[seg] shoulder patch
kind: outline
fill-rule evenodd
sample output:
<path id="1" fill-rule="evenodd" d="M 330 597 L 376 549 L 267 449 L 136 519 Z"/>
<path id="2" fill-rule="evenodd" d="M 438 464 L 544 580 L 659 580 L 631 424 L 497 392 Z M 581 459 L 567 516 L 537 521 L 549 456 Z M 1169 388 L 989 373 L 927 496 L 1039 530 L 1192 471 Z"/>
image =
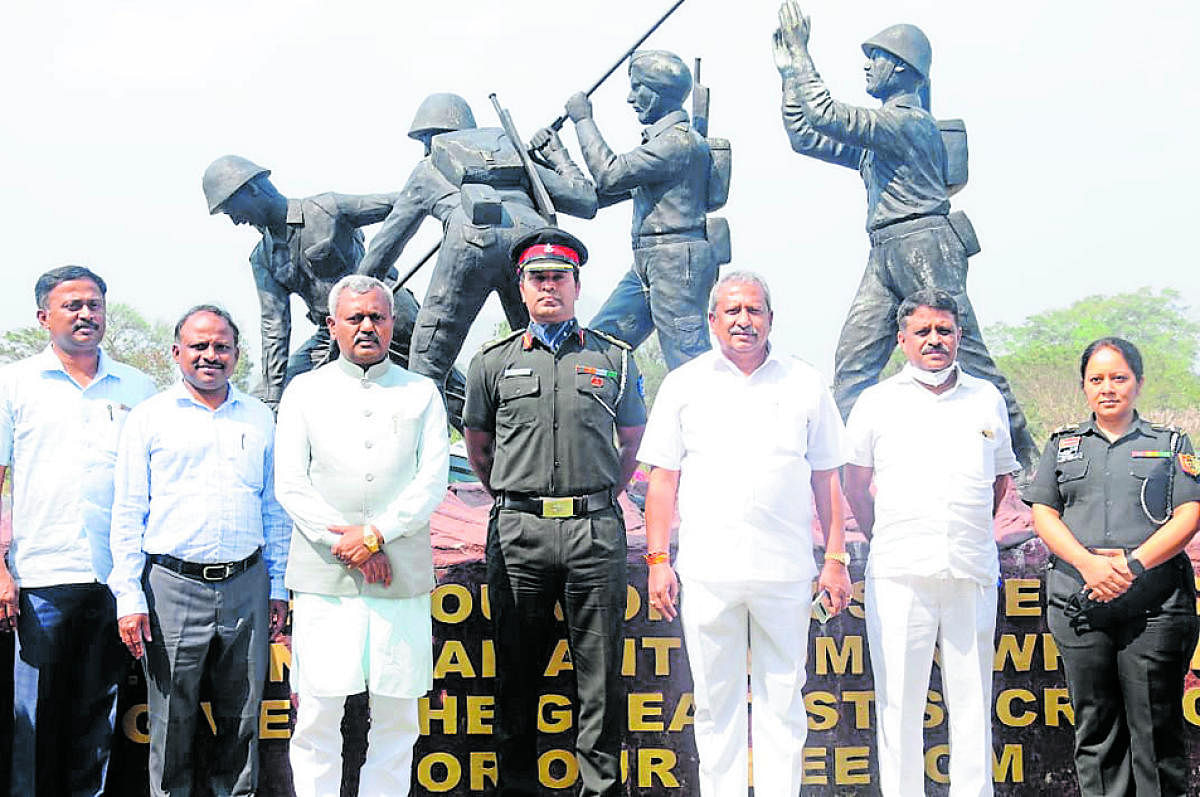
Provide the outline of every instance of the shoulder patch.
<path id="1" fill-rule="evenodd" d="M 1066 424 L 1059 427 L 1052 432 L 1050 436 L 1056 436 L 1079 431 L 1081 427 L 1080 424 Z"/>
<path id="2" fill-rule="evenodd" d="M 510 341 L 523 334 L 526 330 L 522 329 L 512 332 L 500 338 L 484 343 L 480 349 L 480 353 L 488 351 Z"/>
<path id="3" fill-rule="evenodd" d="M 586 331 L 591 333 L 602 339 L 607 341 L 619 347 L 629 351 L 633 350 L 632 346 L 626 342 L 616 337 L 604 332 L 588 328 Z"/>

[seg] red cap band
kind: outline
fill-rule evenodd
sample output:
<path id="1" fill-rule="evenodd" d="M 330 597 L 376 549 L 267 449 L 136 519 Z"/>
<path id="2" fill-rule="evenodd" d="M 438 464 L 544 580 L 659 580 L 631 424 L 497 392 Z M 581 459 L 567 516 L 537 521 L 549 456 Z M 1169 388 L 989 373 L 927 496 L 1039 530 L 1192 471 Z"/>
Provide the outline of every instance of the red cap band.
<path id="1" fill-rule="evenodd" d="M 580 258 L 577 252 L 569 247 L 553 244 L 536 244 L 524 250 L 518 258 L 518 268 L 522 267 L 531 260 L 540 259 L 550 259 L 568 263 L 576 267 L 580 266 Z"/>

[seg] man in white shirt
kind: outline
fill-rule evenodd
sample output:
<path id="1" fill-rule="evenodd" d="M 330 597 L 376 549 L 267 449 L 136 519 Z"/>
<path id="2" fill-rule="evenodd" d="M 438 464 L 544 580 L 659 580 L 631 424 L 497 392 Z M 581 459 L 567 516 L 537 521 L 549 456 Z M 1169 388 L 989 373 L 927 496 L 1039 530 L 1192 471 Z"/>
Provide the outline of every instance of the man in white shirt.
<path id="1" fill-rule="evenodd" d="M 208 304 L 189 309 L 176 325 L 172 356 L 179 367 L 182 382 L 136 407 L 127 422 L 118 452 L 111 540 L 114 565 L 108 583 L 116 598 L 119 634 L 131 655 L 143 661 L 147 682 L 149 717 L 149 783 L 152 796 L 191 795 L 194 787 L 193 745 L 200 719 L 200 682 L 211 683 L 212 718 L 216 728 L 216 748 L 204 776 L 215 795 L 254 795 L 258 784 L 258 737 L 261 696 L 268 665 L 268 639 L 280 633 L 288 612 L 284 573 L 291 522 L 273 496 L 274 418 L 268 406 L 229 383 L 239 356 L 239 330 L 226 311 Z"/>
<path id="2" fill-rule="evenodd" d="M 949 714 L 951 796 L 992 795 L 991 691 L 999 568 L 992 519 L 1012 472 L 1020 468 L 1010 445 L 1008 417 L 1003 397 L 991 383 L 963 372 L 955 359 L 962 333 L 956 300 L 948 292 L 925 288 L 904 299 L 898 310 L 898 341 L 909 362 L 899 374 L 863 391 L 848 419 L 849 461 L 845 470 L 846 494 L 860 530 L 872 540 L 866 575 L 865 612 L 875 688 L 880 785 L 884 795 L 925 794 L 923 722 L 935 645 L 941 650 L 942 685 Z M 869 490 L 873 476 L 877 492 L 873 499 Z"/>
<path id="3" fill-rule="evenodd" d="M 800 794 L 807 715 L 803 698 L 814 577 L 826 608 L 836 614 L 848 605 L 850 591 L 840 497 L 834 483 L 844 459 L 843 425 L 828 388 L 812 365 L 774 351 L 767 342 L 773 317 L 766 283 L 752 272 L 736 271 L 723 275 L 711 292 L 708 321 L 718 346 L 669 373 L 659 389 L 637 457 L 652 467 L 646 504 L 650 604 L 672 619 L 679 584 L 669 562 L 670 527 L 677 506 L 680 520 L 677 568 L 684 585 L 681 618 L 694 685 L 696 742 L 700 761 L 700 794 L 709 797 L 744 794 L 748 791 L 746 664 L 749 637 L 755 792 L 766 795 Z M 813 558 L 813 503 L 825 537 L 825 562 L 819 570 Z"/>
<path id="4" fill-rule="evenodd" d="M 391 364 L 387 356 L 394 320 L 391 291 L 377 279 L 351 274 L 333 285 L 329 299 L 332 314 L 326 322 L 341 354 L 336 361 L 295 378 L 285 390 L 280 404 L 276 442 L 276 479 L 278 499 L 295 522 L 285 582 L 294 593 L 292 687 L 300 699 L 289 753 L 297 797 L 326 797 L 340 793 L 342 764 L 340 728 L 346 695 L 368 691 L 371 718 L 366 759 L 359 774 L 359 794 L 403 797 L 409 793 L 413 746 L 419 733 L 417 700 L 432 687 L 432 629 L 430 595 L 434 584 L 429 519 L 445 494 L 448 476 L 448 436 L 442 399 L 434 381 Z"/>
<path id="5" fill-rule="evenodd" d="M 81 266 L 64 266 L 41 275 L 35 287 L 38 322 L 49 333 L 50 345 L 44 352 L 0 368 L 0 482 L 12 467 L 13 537 L 6 562 L 0 562 L 0 624 L 17 630 L 17 652 L 14 664 L 14 716 L 11 795 L 98 795 L 103 792 L 116 707 L 117 681 L 128 661 L 117 637 L 114 600 L 105 582 L 112 565 L 108 543 L 117 439 L 130 408 L 156 392 L 154 382 L 140 371 L 113 360 L 99 348 L 105 331 L 105 281 Z"/>

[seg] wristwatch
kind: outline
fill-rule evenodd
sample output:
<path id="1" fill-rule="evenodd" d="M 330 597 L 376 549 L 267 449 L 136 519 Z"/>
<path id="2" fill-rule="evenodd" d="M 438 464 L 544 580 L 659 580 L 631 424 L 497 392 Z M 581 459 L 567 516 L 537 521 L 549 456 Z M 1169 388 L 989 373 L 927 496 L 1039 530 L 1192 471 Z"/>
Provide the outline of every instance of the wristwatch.
<path id="1" fill-rule="evenodd" d="M 826 552 L 824 556 L 825 561 L 836 561 L 847 567 L 849 566 L 850 557 L 848 553 L 844 551 L 840 552 Z"/>
<path id="2" fill-rule="evenodd" d="M 380 549 L 380 539 L 375 529 L 371 526 L 367 526 L 363 531 L 362 540 L 363 544 L 372 554 L 377 553 Z"/>
<path id="3" fill-rule="evenodd" d="M 1138 558 L 1129 555 L 1126 560 L 1128 568 L 1135 578 L 1135 579 L 1141 577 L 1146 570 L 1145 566 Z"/>

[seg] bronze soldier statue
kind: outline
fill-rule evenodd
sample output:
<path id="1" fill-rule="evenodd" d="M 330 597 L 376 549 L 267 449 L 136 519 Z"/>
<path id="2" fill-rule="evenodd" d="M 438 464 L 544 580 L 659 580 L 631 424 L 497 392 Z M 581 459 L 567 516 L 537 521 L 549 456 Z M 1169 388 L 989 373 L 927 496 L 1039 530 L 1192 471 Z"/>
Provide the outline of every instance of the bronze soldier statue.
<path id="1" fill-rule="evenodd" d="M 470 327 L 490 292 L 497 291 L 511 329 L 524 329 L 529 317 L 519 295 L 517 277 L 507 254 L 515 240 L 551 222 L 534 203 L 532 182 L 516 147 L 501 128 L 477 128 L 469 104 L 456 94 L 431 94 L 419 107 L 408 136 L 424 143 L 425 157 L 417 164 L 358 267 L 359 273 L 379 277 L 394 262 L 426 216 L 432 216 L 442 223 L 443 237 L 428 290 L 415 320 L 408 367 L 444 385 Z M 567 157 L 556 134 L 541 137 L 540 164 L 532 166 L 550 198 L 561 211 L 582 218 L 593 218 L 598 207 L 595 187 Z"/>
<path id="2" fill-rule="evenodd" d="M 953 295 L 960 309 L 962 337 L 959 352 L 962 367 L 994 383 L 1006 400 L 1014 452 L 1028 472 L 1039 454 L 1027 429 L 1025 416 L 984 344 L 976 316 L 966 293 L 967 258 L 979 251 L 975 233 L 964 213 L 950 213 L 949 195 L 966 183 L 966 152 L 961 123 L 940 125 L 929 112 L 931 46 L 922 31 L 913 25 L 892 25 L 863 43 L 867 92 L 882 102 L 876 110 L 834 101 L 817 71 L 808 50 L 810 23 L 793 0 L 786 1 L 779 10 L 780 25 L 773 37 L 774 58 L 783 80 L 782 119 L 793 149 L 802 154 L 860 171 L 868 193 L 867 229 L 872 245 L 867 268 L 847 316 L 836 351 L 833 392 L 843 416 L 847 415 L 861 391 L 877 381 L 897 342 L 897 312 L 902 298 L 924 288 L 937 288 Z M 956 145 L 948 155 L 943 133 Z"/>
<path id="3" fill-rule="evenodd" d="M 226 155 L 215 160 L 206 170 L 202 182 L 210 214 L 225 213 L 235 225 L 252 224 L 263 236 L 249 256 L 261 306 L 262 354 L 262 380 L 256 392 L 266 403 L 275 408 L 288 380 L 320 364 L 330 357 L 330 339 L 326 324 L 329 290 L 339 279 L 355 271 L 364 254 L 364 236 L 360 228 L 384 220 L 399 197 L 398 193 L 355 195 L 328 192 L 301 199 L 283 197 L 269 179 L 270 171 L 238 155 Z M 418 309 L 416 300 L 408 290 L 396 290 L 396 327 L 391 346 L 391 359 L 406 367 L 410 340 Z M 291 318 L 289 295 L 298 294 L 308 307 L 308 318 L 317 328 L 314 334 L 290 356 Z M 453 372 L 448 403 L 452 424 L 459 427 L 464 383 L 462 373 Z M 397 275 L 389 262 L 382 271 L 393 283 Z"/>

